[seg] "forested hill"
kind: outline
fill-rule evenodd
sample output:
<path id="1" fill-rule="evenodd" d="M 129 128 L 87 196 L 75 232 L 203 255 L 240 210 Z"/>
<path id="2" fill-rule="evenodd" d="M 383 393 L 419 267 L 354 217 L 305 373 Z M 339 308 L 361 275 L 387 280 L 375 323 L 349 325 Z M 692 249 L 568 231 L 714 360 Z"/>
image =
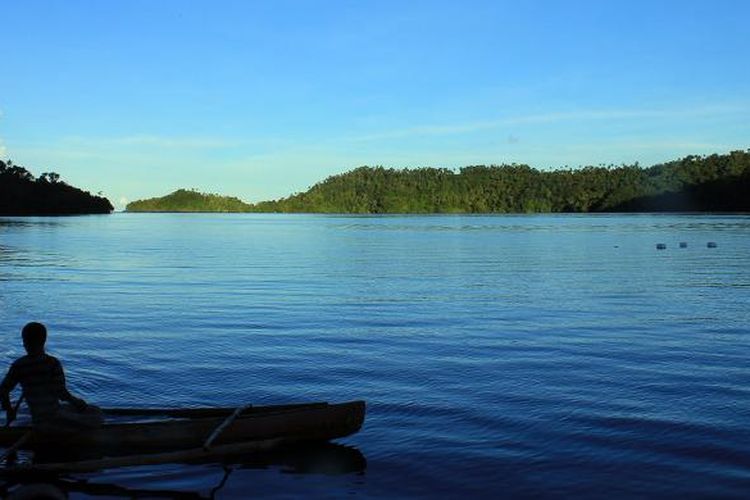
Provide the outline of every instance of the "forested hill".
<path id="1" fill-rule="evenodd" d="M 404 169 L 400 170 L 377 167 L 361 167 L 346 173 L 330 177 L 304 192 L 274 201 L 266 201 L 251 205 L 234 198 L 199 193 L 195 191 L 179 190 L 165 197 L 133 202 L 127 206 L 127 211 L 250 212 L 378 213 L 518 213 L 541 212 L 622 212 L 645 211 L 750 211 L 750 150 L 721 155 L 693 156 L 647 168 L 631 165 L 545 171 L 536 170 L 526 165 L 470 166 L 457 171 L 435 168 Z"/>
<path id="2" fill-rule="evenodd" d="M 88 192 L 69 185 L 60 180 L 60 176 L 53 172 L 43 173 L 40 177 L 36 178 L 25 168 L 15 165 L 10 161 L 0 161 L 0 216 L 54 215 L 103 214 L 110 213 L 113 209 L 111 203 L 104 197 L 92 195 Z"/>
<path id="3" fill-rule="evenodd" d="M 705 211 L 750 211 L 750 150 L 721 155 L 693 156 L 643 169 L 637 165 L 541 171 L 525 165 L 469 166 L 456 172 L 447 169 L 429 168 L 398 170 L 375 167 L 362 167 L 346 173 L 330 177 L 304 192 L 276 201 L 261 202 L 253 206 L 253 211 L 266 212 L 378 213 L 517 213 L 540 212 Z"/>
<path id="4" fill-rule="evenodd" d="M 126 212 L 245 212 L 252 211 L 252 206 L 243 202 L 237 198 L 203 193 L 192 190 L 180 189 L 166 196 L 135 201 L 128 204 L 126 208 Z"/>

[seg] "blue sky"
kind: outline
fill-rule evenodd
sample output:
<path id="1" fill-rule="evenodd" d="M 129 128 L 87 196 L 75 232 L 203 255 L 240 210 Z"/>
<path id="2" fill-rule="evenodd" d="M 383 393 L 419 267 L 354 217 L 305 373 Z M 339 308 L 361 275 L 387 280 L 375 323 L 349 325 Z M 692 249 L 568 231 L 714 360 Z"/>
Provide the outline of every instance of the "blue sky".
<path id="1" fill-rule="evenodd" d="M 750 30 L 750 1 L 684 1 L 336 1 L 198 2 L 176 1 L 2 1 L 0 6 L 3 27 L 0 31 L 0 154 L 38 173 L 53 169 L 69 182 L 94 192 L 101 191 L 120 207 L 126 200 L 162 195 L 183 186 L 238 196 L 248 201 L 280 197 L 304 189 L 328 176 L 363 165 L 458 167 L 471 164 L 526 163 L 538 168 L 639 162 L 646 165 L 687 155 L 750 148 Z"/>

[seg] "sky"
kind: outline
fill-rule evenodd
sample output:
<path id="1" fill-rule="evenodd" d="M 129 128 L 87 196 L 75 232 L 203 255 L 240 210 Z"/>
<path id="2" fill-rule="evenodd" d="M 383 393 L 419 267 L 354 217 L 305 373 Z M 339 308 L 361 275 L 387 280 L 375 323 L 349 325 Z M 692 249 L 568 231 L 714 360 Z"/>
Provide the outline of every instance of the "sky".
<path id="1" fill-rule="evenodd" d="M 35 172 L 57 171 L 67 183 L 107 196 L 119 210 L 129 200 L 163 195 L 181 187 L 236 196 L 250 202 L 287 196 L 335 174 L 364 165 L 410 168 L 430 166 L 452 168 L 477 164 L 525 163 L 541 169 L 638 162 L 644 166 L 693 154 L 710 154 L 750 148 L 750 1 L 614 1 L 328 0 L 210 1 L 0 1 L 0 156 Z"/>

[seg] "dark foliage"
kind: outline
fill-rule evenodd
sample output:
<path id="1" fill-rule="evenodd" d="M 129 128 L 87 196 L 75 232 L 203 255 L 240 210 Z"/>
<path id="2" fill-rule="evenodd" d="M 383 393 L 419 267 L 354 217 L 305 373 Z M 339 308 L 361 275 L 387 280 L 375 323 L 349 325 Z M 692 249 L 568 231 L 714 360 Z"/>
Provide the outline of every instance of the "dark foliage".
<path id="1" fill-rule="evenodd" d="M 0 215 L 11 216 L 101 214 L 109 213 L 113 210 L 113 206 L 106 198 L 93 195 L 60 181 L 60 176 L 55 172 L 43 173 L 40 177 L 36 178 L 25 168 L 15 165 L 11 161 L 5 162 L 0 160 Z"/>
<path id="2" fill-rule="evenodd" d="M 262 212 L 383 213 L 505 213 L 659 211 L 750 211 L 748 182 L 750 178 L 750 151 L 733 151 L 726 155 L 692 156 L 647 168 L 631 165 L 545 171 L 536 170 L 526 165 L 472 166 L 463 168 L 456 172 L 446 169 L 428 168 L 397 170 L 380 167 L 362 167 L 346 173 L 330 177 L 307 191 L 283 199 L 255 204 L 252 210 Z"/>

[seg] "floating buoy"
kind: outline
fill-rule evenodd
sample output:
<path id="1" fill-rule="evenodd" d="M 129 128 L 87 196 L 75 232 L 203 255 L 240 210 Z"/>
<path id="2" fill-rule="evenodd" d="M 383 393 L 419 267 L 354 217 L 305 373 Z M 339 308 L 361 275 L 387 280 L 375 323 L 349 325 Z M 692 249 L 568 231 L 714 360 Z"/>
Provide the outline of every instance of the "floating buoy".
<path id="1" fill-rule="evenodd" d="M 717 246 L 716 242 L 708 242 L 707 245 L 708 248 L 716 248 Z"/>
<path id="2" fill-rule="evenodd" d="M 661 250 L 663 250 L 667 248 L 666 244 L 662 243 L 658 243 L 656 246 L 656 249 Z"/>
<path id="3" fill-rule="evenodd" d="M 687 242 L 680 242 L 679 245 L 680 248 L 687 248 L 688 245 Z"/>

